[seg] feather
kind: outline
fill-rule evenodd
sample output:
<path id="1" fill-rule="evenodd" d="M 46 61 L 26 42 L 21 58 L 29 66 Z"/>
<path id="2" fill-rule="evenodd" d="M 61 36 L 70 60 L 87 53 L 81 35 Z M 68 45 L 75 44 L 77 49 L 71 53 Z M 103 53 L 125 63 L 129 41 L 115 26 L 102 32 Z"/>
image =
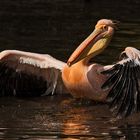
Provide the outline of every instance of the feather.
<path id="1" fill-rule="evenodd" d="M 115 82 L 119 74 L 119 70 L 118 70 L 114 72 L 107 81 L 103 84 L 101 88 L 104 90 L 108 90 L 112 85 L 113 82 L 114 84 L 114 80 Z"/>
<path id="2" fill-rule="evenodd" d="M 116 106 L 116 103 L 117 105 L 119 101 L 125 87 L 127 79 L 125 77 L 122 81 L 121 78 L 121 76 L 119 80 L 116 84 L 116 86 L 113 86 L 113 87 L 110 91 L 107 97 L 107 100 L 110 104 L 110 108 L 114 108 L 112 107 Z M 124 74 L 123 72 L 122 76 Z"/>
<path id="3" fill-rule="evenodd" d="M 0 96 L 7 96 L 11 95 L 18 96 L 39 96 L 45 93 L 49 87 L 49 85 L 56 85 L 52 88 L 54 89 L 50 88 L 50 93 L 55 91 L 59 93 L 60 86 L 63 87 L 63 90 L 66 91 L 64 85 L 58 85 L 59 83 L 57 82 L 58 78 L 61 78 L 61 76 L 54 78 L 56 76 L 53 74 L 61 75 L 61 71 L 64 67 L 65 63 L 55 59 L 52 57 L 48 55 L 44 55 L 33 53 L 26 52 L 13 50 L 8 50 L 0 53 L 0 80 L 1 78 L 0 85 Z"/>
<path id="4" fill-rule="evenodd" d="M 131 79 L 130 74 L 130 67 L 128 67 L 127 74 L 128 74 L 127 77 L 127 81 L 125 85 L 125 87 L 122 93 L 122 95 L 119 101 L 118 107 L 117 116 L 121 116 L 124 112 L 125 115 L 125 111 L 128 105 L 127 106 L 127 102 L 128 102 L 132 99 L 128 97 L 130 96 L 131 93 L 130 92 L 129 94 L 131 85 L 131 81 L 130 77 Z M 128 99 L 129 98 L 129 101 Z"/>
<path id="5" fill-rule="evenodd" d="M 106 100 L 109 104 L 111 111 L 112 111 L 119 117 L 126 117 L 133 113 L 133 112 L 137 112 L 140 111 L 140 59 L 137 58 L 140 57 L 140 53 L 137 51 L 132 49 L 131 51 L 134 51 L 133 54 L 134 55 L 130 54 L 129 55 L 130 51 L 129 49 L 129 53 L 125 53 L 127 54 L 127 57 L 117 63 L 113 65 L 113 67 L 109 69 L 102 72 L 103 74 L 108 75 L 109 75 L 109 77 L 102 86 L 103 91 L 104 90 L 106 90 L 110 89 L 108 94 Z"/>

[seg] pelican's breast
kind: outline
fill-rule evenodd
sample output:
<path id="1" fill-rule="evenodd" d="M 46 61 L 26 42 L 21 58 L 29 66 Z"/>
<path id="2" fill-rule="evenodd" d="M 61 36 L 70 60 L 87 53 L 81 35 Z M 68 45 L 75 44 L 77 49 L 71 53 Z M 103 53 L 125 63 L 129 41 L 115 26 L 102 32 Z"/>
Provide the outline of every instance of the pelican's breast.
<path id="1" fill-rule="evenodd" d="M 66 87 L 73 96 L 79 98 L 87 96 L 85 95 L 87 92 L 88 87 L 87 83 L 87 79 L 85 75 L 86 71 L 86 67 L 80 67 L 72 65 L 74 66 L 71 67 L 65 66 L 62 72 L 62 78 Z"/>

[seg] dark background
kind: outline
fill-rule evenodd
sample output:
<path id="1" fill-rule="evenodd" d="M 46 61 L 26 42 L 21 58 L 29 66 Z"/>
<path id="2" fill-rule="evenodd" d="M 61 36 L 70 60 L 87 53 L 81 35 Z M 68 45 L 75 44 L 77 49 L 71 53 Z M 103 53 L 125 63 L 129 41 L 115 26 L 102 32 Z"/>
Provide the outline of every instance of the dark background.
<path id="1" fill-rule="evenodd" d="M 50 54 L 59 59 L 66 60 L 72 52 L 89 33 L 94 29 L 94 25 L 96 24 L 97 20 L 104 18 L 120 20 L 123 24 L 128 22 L 131 23 L 136 22 L 138 25 L 140 22 L 140 1 L 138 0 L 77 0 L 0 0 L 0 50 L 9 49 L 17 49 L 27 51 L 37 52 L 42 53 L 46 53 Z M 131 30 L 131 26 L 127 25 L 128 29 L 126 30 Z M 134 38 L 131 36 L 132 40 Z"/>

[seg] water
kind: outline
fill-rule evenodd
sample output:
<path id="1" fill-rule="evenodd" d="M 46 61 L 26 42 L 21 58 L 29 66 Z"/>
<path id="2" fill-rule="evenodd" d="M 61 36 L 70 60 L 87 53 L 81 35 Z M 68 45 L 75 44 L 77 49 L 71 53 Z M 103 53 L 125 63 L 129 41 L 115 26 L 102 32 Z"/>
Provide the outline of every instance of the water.
<path id="1" fill-rule="evenodd" d="M 0 50 L 9 49 L 15 49 L 43 53 L 47 53 L 61 60 L 66 61 L 70 55 L 83 39 L 85 39 L 92 31 L 97 21 L 102 18 L 106 18 L 120 20 L 121 22 L 118 29 L 115 34 L 111 43 L 104 53 L 95 58 L 96 63 L 109 64 L 118 59 L 120 51 L 123 51 L 126 46 L 133 46 L 140 49 L 140 19 L 139 14 L 140 4 L 139 0 L 135 1 L 125 0 L 123 2 L 107 0 L 102 1 L 82 0 L 53 0 L 55 1 L 47 0 L 24 0 L 20 1 L 16 0 L 14 1 L 6 0 L 4 1 L 0 1 Z M 75 100 L 69 95 L 55 95 L 55 96 L 32 98 L 24 98 L 6 97 L 0 98 L 0 139 L 30 139 L 34 140 L 49 139 L 76 140 L 80 139 L 85 140 L 119 140 L 117 139 L 124 140 L 140 140 L 140 114 L 135 114 L 126 119 L 116 120 L 109 110 L 107 105 L 94 103 L 93 101 L 83 101 Z"/>

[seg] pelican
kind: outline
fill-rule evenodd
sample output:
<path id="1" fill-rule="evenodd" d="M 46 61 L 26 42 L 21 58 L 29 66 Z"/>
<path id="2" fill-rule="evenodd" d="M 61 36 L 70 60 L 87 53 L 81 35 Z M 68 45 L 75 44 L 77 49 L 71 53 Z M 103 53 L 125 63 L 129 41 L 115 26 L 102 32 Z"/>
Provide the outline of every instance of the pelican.
<path id="1" fill-rule="evenodd" d="M 118 61 L 112 65 L 103 66 L 99 64 L 90 62 L 91 58 L 92 58 L 101 53 L 108 45 L 114 33 L 115 28 L 117 23 L 112 20 L 106 19 L 102 19 L 97 22 L 94 30 L 78 47 L 72 54 L 66 63 L 58 60 L 49 55 L 45 54 L 41 54 L 26 52 L 15 50 L 5 50 L 0 53 L 0 90 L 1 96 L 5 95 L 28 96 L 32 96 L 45 95 L 57 93 L 68 93 L 72 94 L 76 98 L 86 98 L 102 102 L 108 102 L 112 111 L 116 112 L 116 115 L 121 116 L 128 116 L 134 112 L 138 112 L 140 108 L 140 93 L 139 95 L 140 88 L 139 83 L 140 85 L 140 51 L 132 47 L 126 47 L 124 51 L 120 55 L 121 60 Z"/>

